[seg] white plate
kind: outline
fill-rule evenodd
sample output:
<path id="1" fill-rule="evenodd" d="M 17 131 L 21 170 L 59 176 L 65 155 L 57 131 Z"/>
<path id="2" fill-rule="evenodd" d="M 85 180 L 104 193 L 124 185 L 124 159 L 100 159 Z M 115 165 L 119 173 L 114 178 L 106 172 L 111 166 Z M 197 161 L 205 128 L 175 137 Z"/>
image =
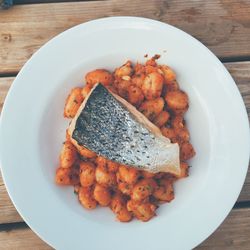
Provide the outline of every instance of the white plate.
<path id="1" fill-rule="evenodd" d="M 222 64 L 206 47 L 189 35 L 169 25 L 148 19 L 129 17 L 113 17 L 93 21 L 77 26 L 57 36 L 41 48 L 25 65 L 15 80 L 7 96 L 1 117 L 0 138 L 1 163 L 4 180 L 11 198 L 20 214 L 32 229 L 45 241 L 56 249 L 107 249 L 132 250 L 191 249 L 203 241 L 222 223 L 234 204 L 241 190 L 247 170 L 249 155 L 249 130 L 248 119 L 242 99 L 232 78 Z M 197 155 L 191 162 L 190 177 L 177 182 L 175 186 L 175 201 L 162 206 L 157 210 L 158 216 L 145 224 L 135 220 L 128 224 L 116 222 L 114 216 L 107 207 L 88 212 L 81 207 L 73 193 L 72 187 L 61 187 L 54 184 L 54 176 L 58 161 L 58 156 L 68 122 L 62 116 L 65 98 L 72 87 L 83 85 L 83 76 L 87 71 L 97 68 L 107 68 L 111 70 L 128 59 L 143 61 L 146 53 L 152 56 L 157 53 L 163 55 L 158 62 L 170 65 L 177 73 L 177 78 L 181 86 L 190 96 L 190 108 L 186 116 L 192 139 Z"/>

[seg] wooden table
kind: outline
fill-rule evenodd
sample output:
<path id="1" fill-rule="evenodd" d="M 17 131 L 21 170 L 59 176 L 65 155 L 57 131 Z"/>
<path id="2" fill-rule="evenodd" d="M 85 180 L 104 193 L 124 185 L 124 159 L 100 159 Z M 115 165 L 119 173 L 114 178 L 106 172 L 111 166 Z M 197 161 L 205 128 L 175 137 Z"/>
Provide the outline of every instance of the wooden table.
<path id="1" fill-rule="evenodd" d="M 46 42 L 59 33 L 77 24 L 101 17 L 127 15 L 142 16 L 162 21 L 178 27 L 196 37 L 215 53 L 224 64 L 235 80 L 244 100 L 249 116 L 250 112 L 250 0 L 241 1 L 225 0 L 204 1 L 200 0 L 184 1 L 186 0 L 170 1 L 156 0 L 152 1 L 140 0 L 74 1 L 43 1 L 27 0 L 17 0 L 15 6 L 7 10 L 0 10 L 0 109 L 1 111 L 7 91 L 21 67 L 34 52 Z M 205 241 L 196 249 L 250 249 L 250 172 L 249 170 L 244 186 L 234 208 L 221 226 Z M 52 249 L 36 236 L 23 221 L 12 204 L 7 193 L 0 176 L 0 249 Z M 241 131 L 231 131 L 236 134 Z"/>

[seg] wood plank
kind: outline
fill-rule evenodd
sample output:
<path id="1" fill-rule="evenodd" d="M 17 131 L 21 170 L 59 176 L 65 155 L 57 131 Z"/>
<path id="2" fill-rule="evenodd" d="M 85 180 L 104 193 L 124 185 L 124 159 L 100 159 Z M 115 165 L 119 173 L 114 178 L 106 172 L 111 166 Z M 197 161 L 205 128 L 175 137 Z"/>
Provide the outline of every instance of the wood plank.
<path id="1" fill-rule="evenodd" d="M 198 250 L 211 250 L 209 249 L 218 250 L 224 249 L 231 250 L 239 249 L 244 250 L 249 250 L 250 242 L 250 208 L 246 208 L 242 209 L 236 209 L 232 210 L 230 214 L 219 228 L 206 240 L 195 249 Z M 5 231 L 4 229 L 0 231 L 0 235 L 1 249 L 7 249 L 5 250 L 14 249 L 52 249 L 29 229 L 20 227 L 22 228 Z"/>
<path id="2" fill-rule="evenodd" d="M 236 63 L 226 63 L 225 65 L 232 75 L 236 82 L 244 99 L 248 111 L 248 115 L 250 119 L 250 62 L 240 62 Z M 21 217 L 19 216 L 11 202 L 3 184 L 0 173 L 0 223 L 9 223 L 13 222 L 22 221 Z M 15 77 L 7 77 L 5 78 L 0 78 L 0 111 L 6 95 L 11 84 Z M 244 186 L 238 199 L 238 201 L 250 201 L 250 167 L 248 170 L 248 174 L 246 178 Z"/>
<path id="3" fill-rule="evenodd" d="M 11 201 L 4 185 L 5 184 L 0 184 L 0 224 L 4 223 L 8 223 L 19 222 L 23 221 L 23 220 L 14 207 L 12 201 Z M 1 250 L 1 246 L 0 248 Z"/>
<path id="4" fill-rule="evenodd" d="M 53 249 L 44 242 L 32 231 L 27 227 L 21 227 L 16 229 L 10 230 L 9 228 L 6 232 L 5 230 L 1 231 L 0 232 L 0 243 L 1 241 L 0 249 L 5 250 L 21 249 L 30 250 L 36 249 L 39 250 L 44 250 Z"/>
<path id="5" fill-rule="evenodd" d="M 12 201 L 11 201 L 4 185 L 3 180 L 1 174 L 1 170 L 0 172 L 0 224 L 5 223 L 10 223 L 23 221 L 21 217 L 18 213 L 13 205 Z M 5 78 L 0 78 L 0 114 L 2 109 L 5 98 L 10 87 L 14 79 L 14 77 L 3 77 Z M 1 245 L 0 248 L 1 250 Z"/>
<path id="6" fill-rule="evenodd" d="M 198 247 L 195 249 L 204 250 L 211 250 L 209 249 L 218 250 L 224 249 L 231 250 L 239 249 L 244 250 L 249 250 L 250 244 L 250 208 L 246 208 L 244 209 L 236 209 L 232 210 L 230 214 L 221 226 L 205 241 Z"/>
<path id="7" fill-rule="evenodd" d="M 226 63 L 224 64 L 234 79 L 239 89 L 244 101 L 247 110 L 249 121 L 250 119 L 250 62 L 240 62 L 236 63 Z M 248 172 L 247 174 L 244 185 L 241 191 L 238 201 L 249 201 L 250 199 L 250 162 L 249 165 Z"/>
<path id="8" fill-rule="evenodd" d="M 0 78 L 0 114 L 1 112 L 5 98 L 12 82 L 13 82 L 14 78 L 15 77 L 3 77 L 5 78 Z"/>
<path id="9" fill-rule="evenodd" d="M 141 0 L 134 1 L 126 0 L 109 0 L 105 1 L 83 2 L 18 5 L 8 10 L 0 10 L 0 74 L 7 73 L 14 73 L 19 71 L 21 67 L 36 50 L 47 41 L 59 33 L 73 26 L 93 19 L 110 16 L 132 15 L 146 17 L 169 23 L 184 30 L 200 40 L 212 50 L 217 56 L 222 58 L 237 57 L 244 57 L 245 58 L 250 56 L 250 4 L 245 1 L 229 0 L 216 0 L 210 1 L 194 0 L 188 1 L 180 0 L 168 2 L 164 0 L 147 1 Z"/>
<path id="10" fill-rule="evenodd" d="M 225 65 L 233 77 L 240 91 L 244 101 L 247 110 L 249 121 L 250 119 L 250 63 L 248 62 L 239 62 L 237 63 L 226 63 Z M 249 201 L 250 199 L 250 162 L 249 164 L 248 173 L 246 177 L 244 185 L 239 196 L 238 201 Z"/>
<path id="11" fill-rule="evenodd" d="M 1 171 L 0 172 L 0 224 L 8 223 L 21 222 L 23 221 L 22 217 L 19 214 L 13 204 L 8 194 L 2 178 Z M 1 250 L 1 246 L 0 248 Z"/>
<path id="12" fill-rule="evenodd" d="M 19 222 L 23 221 L 23 220 L 15 208 L 8 194 L 4 185 L 3 180 L 1 174 L 1 170 L 0 172 L 0 224 L 7 223 Z"/>
<path id="13" fill-rule="evenodd" d="M 242 96 L 247 109 L 249 118 L 250 118 L 250 71 L 250 62 L 238 62 L 236 63 L 226 63 L 224 64 L 234 79 L 239 89 Z"/>

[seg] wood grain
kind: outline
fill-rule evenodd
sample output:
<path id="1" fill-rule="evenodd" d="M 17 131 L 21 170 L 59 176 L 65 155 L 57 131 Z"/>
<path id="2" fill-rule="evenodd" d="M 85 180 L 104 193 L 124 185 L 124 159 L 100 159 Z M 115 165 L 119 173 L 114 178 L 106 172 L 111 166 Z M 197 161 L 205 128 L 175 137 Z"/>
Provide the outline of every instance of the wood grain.
<path id="1" fill-rule="evenodd" d="M 226 63 L 225 65 L 235 80 L 239 88 L 244 100 L 246 106 L 248 111 L 248 116 L 250 119 L 250 62 L 239 62 L 237 63 Z M 0 223 L 9 223 L 13 222 L 22 221 L 22 220 L 13 206 L 6 191 L 0 175 Z M 6 95 L 11 84 L 14 79 L 13 77 L 0 78 L 0 111 Z M 240 195 L 237 201 L 250 201 L 250 169 L 249 167 L 247 177 L 244 185 Z"/>
<path id="2" fill-rule="evenodd" d="M 13 82 L 14 78 L 15 77 L 7 77 L 5 78 L 0 78 L 0 113 L 1 113 L 4 101 L 11 84 Z"/>
<path id="3" fill-rule="evenodd" d="M 0 172 L 0 224 L 9 223 L 20 222 L 24 221 L 23 220 L 15 208 L 7 192 L 1 174 L 1 170 Z M 1 250 L 1 246 L 0 248 Z"/>
<path id="4" fill-rule="evenodd" d="M 238 209 L 232 210 L 230 214 L 226 219 L 222 225 L 205 241 L 198 247 L 195 249 L 204 250 L 219 250 L 223 249 L 232 250 L 238 249 L 243 250 L 249 250 L 250 244 L 250 207 L 245 209 Z"/>
<path id="5" fill-rule="evenodd" d="M 20 226 L 22 227 L 16 229 L 10 230 L 9 228 L 6 232 L 5 230 L 1 231 L 0 232 L 0 243 L 1 241 L 0 249 L 5 250 L 11 250 L 18 249 L 23 250 L 21 249 L 30 250 L 34 250 L 34 249 L 38 250 L 42 250 L 53 249 L 44 242 L 33 232 L 27 227 Z"/>
<path id="6" fill-rule="evenodd" d="M 0 224 L 7 223 L 19 222 L 24 221 L 16 210 L 7 192 L 2 179 L 1 172 L 0 173 Z"/>
<path id="7" fill-rule="evenodd" d="M 4 184 L 0 184 L 0 224 L 9 223 L 19 222 L 23 221 L 23 220 L 13 205 L 13 204 L 8 195 L 5 187 Z M 1 250 L 1 246 L 0 248 Z"/>
<path id="8" fill-rule="evenodd" d="M 231 250 L 239 249 L 242 250 L 249 250 L 250 242 L 250 208 L 246 208 L 242 209 L 236 209 L 232 210 L 230 214 L 219 228 L 206 240 L 195 249 L 198 250 L 211 250 L 209 249 L 218 250 L 224 249 Z M 14 229 L 6 231 L 4 230 L 0 231 L 0 240 L 1 244 L 0 249 L 10 250 L 11 249 L 52 249 L 29 229 L 22 226 L 18 229 L 14 228 Z"/>
<path id="9" fill-rule="evenodd" d="M 47 41 L 59 33 L 73 26 L 93 19 L 110 16 L 119 16 L 123 15 L 147 17 L 168 23 L 180 28 L 197 38 L 210 48 L 216 55 L 223 58 L 236 57 L 236 58 L 243 57 L 245 58 L 250 56 L 250 5 L 248 1 L 228 0 L 218 0 L 208 1 L 196 0 L 186 1 L 182 0 L 172 1 L 159 0 L 149 1 L 139 0 L 135 1 L 127 0 L 109 0 L 105 1 L 83 2 L 62 3 L 19 5 L 4 11 L 0 11 L 0 74 L 15 73 L 19 71 L 21 67 L 36 50 Z"/>
<path id="10" fill-rule="evenodd" d="M 226 63 L 224 64 L 234 79 L 239 89 L 244 101 L 248 114 L 249 120 L 250 118 L 250 62 L 238 62 L 234 63 Z"/>

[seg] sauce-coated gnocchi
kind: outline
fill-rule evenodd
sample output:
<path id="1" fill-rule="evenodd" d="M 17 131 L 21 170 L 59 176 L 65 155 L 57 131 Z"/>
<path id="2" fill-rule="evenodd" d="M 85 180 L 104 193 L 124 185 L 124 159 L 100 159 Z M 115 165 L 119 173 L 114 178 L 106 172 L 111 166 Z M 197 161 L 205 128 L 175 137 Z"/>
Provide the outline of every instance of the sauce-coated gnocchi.
<path id="1" fill-rule="evenodd" d="M 136 169 L 129 166 L 122 165 L 107 159 L 78 144 L 70 138 L 68 131 L 66 131 L 66 138 L 61 150 L 59 158 L 59 166 L 56 171 L 55 182 L 60 185 L 72 185 L 81 205 L 88 210 L 95 209 L 98 205 L 103 206 L 109 206 L 120 222 L 128 222 L 135 218 L 145 222 L 149 220 L 155 216 L 157 207 L 162 203 L 171 202 L 174 198 L 174 182 L 181 178 L 187 177 L 189 167 L 187 161 L 195 155 L 195 151 L 190 141 L 190 135 L 184 119 L 184 115 L 189 106 L 189 102 L 187 94 L 181 90 L 176 79 L 176 75 L 172 68 L 166 65 L 158 65 L 156 61 L 160 56 L 156 55 L 148 60 L 143 64 L 138 63 L 134 65 L 131 61 L 127 61 L 123 66 L 115 68 L 114 73 L 104 69 L 97 69 L 87 73 L 85 77 L 86 85 L 82 87 L 77 87 L 72 89 L 66 101 L 64 112 L 64 116 L 71 119 L 76 115 L 77 111 L 81 104 L 91 91 L 92 87 L 97 83 L 101 83 L 108 88 L 108 90 L 124 98 L 133 105 L 161 130 L 162 134 L 167 137 L 173 142 L 179 143 L 180 148 L 181 174 L 177 176 L 165 173 L 152 173 Z"/>

